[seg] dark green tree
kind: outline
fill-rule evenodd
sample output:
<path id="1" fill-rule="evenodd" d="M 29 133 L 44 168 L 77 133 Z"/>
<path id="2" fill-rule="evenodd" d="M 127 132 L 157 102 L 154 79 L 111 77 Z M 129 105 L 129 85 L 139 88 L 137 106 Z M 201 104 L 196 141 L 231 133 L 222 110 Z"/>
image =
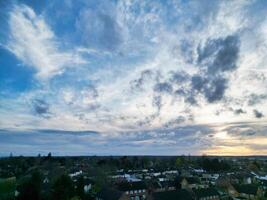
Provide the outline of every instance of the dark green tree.
<path id="1" fill-rule="evenodd" d="M 72 198 L 75 194 L 74 186 L 73 182 L 69 176 L 64 174 L 64 175 L 61 176 L 57 178 L 54 182 L 52 186 L 52 199 L 55 200 L 68 200 Z"/>
<path id="2" fill-rule="evenodd" d="M 78 196 L 82 199 L 84 199 L 85 194 L 84 193 L 84 187 L 85 183 L 84 178 L 83 176 L 80 176 L 77 181 L 77 185 L 76 192 L 77 196 Z"/>
<path id="3" fill-rule="evenodd" d="M 30 178 L 24 178 L 18 187 L 19 195 L 17 198 L 19 200 L 40 200 L 41 198 L 41 176 L 40 172 L 36 171 L 34 172 L 33 172 Z"/>

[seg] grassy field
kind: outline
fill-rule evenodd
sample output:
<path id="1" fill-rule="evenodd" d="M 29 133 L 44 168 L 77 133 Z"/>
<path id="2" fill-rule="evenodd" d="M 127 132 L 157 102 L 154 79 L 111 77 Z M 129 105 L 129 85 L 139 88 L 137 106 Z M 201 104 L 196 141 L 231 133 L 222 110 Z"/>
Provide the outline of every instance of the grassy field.
<path id="1" fill-rule="evenodd" d="M 16 178 L 14 177 L 10 177 L 12 178 L 0 179 L 0 198 L 1 200 L 10 199 L 13 197 L 14 198 L 15 191 L 16 187 Z"/>

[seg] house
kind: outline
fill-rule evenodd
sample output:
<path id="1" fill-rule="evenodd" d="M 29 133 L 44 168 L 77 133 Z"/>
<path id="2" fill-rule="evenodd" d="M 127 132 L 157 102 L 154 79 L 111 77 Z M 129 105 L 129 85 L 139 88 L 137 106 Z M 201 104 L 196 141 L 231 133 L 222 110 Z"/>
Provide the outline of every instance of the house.
<path id="1" fill-rule="evenodd" d="M 230 184 L 230 177 L 227 175 L 220 175 L 218 179 L 216 181 L 215 185 L 222 188 L 227 188 Z"/>
<path id="2" fill-rule="evenodd" d="M 84 181 L 84 193 L 89 193 L 92 188 L 92 186 L 94 183 L 91 179 L 85 178 Z"/>
<path id="3" fill-rule="evenodd" d="M 117 189 L 125 194 L 129 199 L 138 200 L 143 200 L 147 198 L 148 194 L 147 186 L 146 185 L 143 181 L 135 182 L 127 182 L 125 181 L 117 184 Z"/>
<path id="4" fill-rule="evenodd" d="M 267 180 L 261 180 L 260 182 L 261 186 L 264 190 L 267 190 Z"/>
<path id="5" fill-rule="evenodd" d="M 131 174 L 127 173 L 129 174 L 120 174 L 112 176 L 110 177 L 116 180 L 121 181 L 125 180 L 129 182 L 133 182 L 137 181 L 135 182 L 141 181 L 141 179 L 136 177 L 136 176 L 135 174 Z"/>
<path id="6" fill-rule="evenodd" d="M 200 182 L 198 178 L 194 177 L 183 177 L 185 178 L 181 178 L 181 183 L 180 181 L 181 187 L 181 189 L 190 189 L 188 190 L 199 188 L 200 186 Z"/>
<path id="7" fill-rule="evenodd" d="M 100 192 L 96 195 L 96 200 L 129 200 L 129 198 L 122 192 L 112 188 L 108 188 L 104 187 L 106 188 L 102 188 Z"/>
<path id="8" fill-rule="evenodd" d="M 208 173 L 204 173 L 203 172 L 202 177 L 206 179 L 211 179 L 212 178 L 212 174 Z"/>
<path id="9" fill-rule="evenodd" d="M 201 174 L 207 172 L 201 168 L 195 169 L 193 168 L 192 170 L 194 173 Z"/>
<path id="10" fill-rule="evenodd" d="M 233 197 L 243 197 L 249 199 L 256 199 L 258 197 L 262 196 L 263 193 L 262 192 L 258 186 L 253 184 L 241 184 L 243 185 L 237 184 L 233 184 L 228 188 L 229 194 Z"/>
<path id="11" fill-rule="evenodd" d="M 161 174 L 166 175 L 175 175 L 179 174 L 179 171 L 177 170 L 167 170 L 169 171 L 165 171 Z"/>
<path id="12" fill-rule="evenodd" d="M 73 178 L 79 176 L 83 174 L 83 171 L 81 170 L 79 171 L 77 171 L 69 174 L 70 177 Z"/>
<path id="13" fill-rule="evenodd" d="M 175 182 L 173 181 L 156 181 L 152 183 L 152 186 L 151 190 L 155 192 L 159 192 L 171 190 L 175 190 L 176 189 Z"/>
<path id="14" fill-rule="evenodd" d="M 166 176 L 162 174 L 162 175 L 157 176 L 157 178 L 160 182 L 167 181 L 167 180 Z"/>
<path id="15" fill-rule="evenodd" d="M 162 188 L 167 191 L 170 190 L 175 190 L 176 189 L 175 184 L 175 182 L 173 181 L 162 181 L 161 183 L 160 181 L 161 188 Z"/>
<path id="16" fill-rule="evenodd" d="M 228 200 L 232 199 L 228 193 L 227 190 L 226 190 L 223 188 L 217 188 L 216 186 L 216 190 L 218 191 L 220 198 L 220 200 Z"/>
<path id="17" fill-rule="evenodd" d="M 162 176 L 163 174 L 166 178 L 171 179 L 175 178 L 178 174 L 179 176 L 179 171 L 177 170 L 170 170 L 162 172 Z"/>
<path id="18" fill-rule="evenodd" d="M 159 181 L 153 181 L 153 182 L 149 184 L 149 190 L 153 192 L 160 192 L 164 191 L 164 187 L 163 189 L 162 186 Z"/>
<path id="19" fill-rule="evenodd" d="M 50 182 L 48 177 L 45 177 L 43 181 L 44 184 L 48 184 Z"/>
<path id="20" fill-rule="evenodd" d="M 219 200 L 220 198 L 220 196 L 218 192 L 215 188 L 204 188 L 200 189 L 195 189 L 193 190 L 195 197 L 196 200 Z"/>
<path id="21" fill-rule="evenodd" d="M 201 179 L 206 182 L 210 184 L 215 185 L 215 184 L 217 180 L 220 176 L 220 175 L 215 173 L 215 174 L 208 173 L 204 173 L 203 172 L 202 177 Z"/>
<path id="22" fill-rule="evenodd" d="M 251 184 L 254 180 L 254 176 L 252 174 L 243 172 L 241 172 L 239 173 L 232 174 L 231 173 L 230 178 L 231 183 L 236 184 Z"/>
<path id="23" fill-rule="evenodd" d="M 181 172 L 181 176 L 187 177 L 191 176 L 191 174 L 189 170 L 187 169 L 182 169 Z"/>
<path id="24" fill-rule="evenodd" d="M 167 191 L 161 192 L 156 192 L 152 194 L 153 195 L 148 198 L 150 200 L 193 200 L 191 193 L 186 190 L 182 189 L 180 189 L 178 190 Z"/>

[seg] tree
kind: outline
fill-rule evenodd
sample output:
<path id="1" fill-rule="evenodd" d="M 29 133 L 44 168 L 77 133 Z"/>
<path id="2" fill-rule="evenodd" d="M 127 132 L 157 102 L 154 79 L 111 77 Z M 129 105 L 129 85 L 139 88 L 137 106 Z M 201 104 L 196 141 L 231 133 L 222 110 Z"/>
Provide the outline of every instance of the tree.
<path id="1" fill-rule="evenodd" d="M 80 199 L 84 199 L 85 194 L 84 193 L 84 187 L 85 183 L 84 178 L 83 176 L 80 176 L 77 181 L 77 183 L 76 194 L 80 197 L 82 198 Z"/>
<path id="2" fill-rule="evenodd" d="M 68 200 L 75 195 L 73 182 L 69 176 L 64 174 L 64 175 L 61 176 L 57 178 L 54 182 L 52 186 L 52 199 L 57 200 Z"/>
<path id="3" fill-rule="evenodd" d="M 177 157 L 175 162 L 175 166 L 178 168 L 182 167 L 185 163 L 185 159 L 184 156 L 180 156 L 182 157 Z"/>
<path id="4" fill-rule="evenodd" d="M 52 153 L 50 151 L 47 156 L 48 160 L 49 159 L 52 157 Z"/>
<path id="5" fill-rule="evenodd" d="M 21 183 L 18 187 L 19 195 L 17 199 L 20 200 L 40 200 L 41 198 L 41 175 L 38 171 L 34 171 L 36 172 L 33 172 L 30 178 L 24 178 Z"/>
<path id="6" fill-rule="evenodd" d="M 260 165 L 255 161 L 254 161 L 248 165 L 249 170 L 256 172 L 258 172 L 260 169 Z"/>
<path id="7" fill-rule="evenodd" d="M 206 170 L 207 171 L 217 172 L 220 171 L 226 171 L 230 169 L 231 167 L 227 162 L 223 160 L 219 160 L 218 158 L 210 159 L 207 157 L 202 157 L 201 161 L 200 161 L 202 168 Z"/>

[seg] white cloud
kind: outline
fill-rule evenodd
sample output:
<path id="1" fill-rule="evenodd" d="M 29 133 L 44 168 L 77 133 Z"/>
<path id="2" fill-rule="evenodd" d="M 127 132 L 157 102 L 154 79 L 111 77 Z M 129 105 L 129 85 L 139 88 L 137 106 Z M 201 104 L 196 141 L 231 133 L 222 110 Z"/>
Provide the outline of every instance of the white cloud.
<path id="1" fill-rule="evenodd" d="M 85 64 L 86 62 L 79 54 L 73 51 L 67 51 L 63 50 L 60 46 L 60 42 L 42 16 L 35 13 L 33 9 L 25 5 L 18 6 L 14 6 L 13 10 L 10 13 L 9 23 L 10 31 L 10 37 L 6 47 L 13 53 L 26 65 L 33 67 L 37 72 L 37 77 L 42 79 L 46 79 L 50 78 L 55 75 L 60 74 L 68 67 L 71 67 L 76 64 Z"/>
<path id="2" fill-rule="evenodd" d="M 56 85 L 61 88 L 53 88 L 49 97 L 55 102 L 50 111 L 55 113 L 59 122 L 76 121 L 68 124 L 73 129 L 98 129 L 102 131 L 154 128 L 162 127 L 169 122 L 174 122 L 180 115 L 188 118 L 190 114 L 194 115 L 194 121 L 188 120 L 181 124 L 201 124 L 256 120 L 252 112 L 254 108 L 247 108 L 245 96 L 252 92 L 266 93 L 265 83 L 254 79 L 249 81 L 247 69 L 251 69 L 248 59 L 255 69 L 261 62 L 265 54 L 250 48 L 246 41 L 252 41 L 255 47 L 258 41 L 253 41 L 251 37 L 243 35 L 254 26 L 246 12 L 247 1 L 236 1 L 229 4 L 225 2 L 220 3 L 216 9 L 206 15 L 206 8 L 199 8 L 192 2 L 186 5 L 192 6 L 192 13 L 187 10 L 180 9 L 178 14 L 181 15 L 181 19 L 190 18 L 195 19 L 190 14 L 199 13 L 195 16 L 208 20 L 199 27 L 191 21 L 178 21 L 168 25 L 164 18 L 165 6 L 151 3 L 147 5 L 141 1 L 136 2 L 121 1 L 113 11 L 118 13 L 111 17 L 123 29 L 122 33 L 125 40 L 120 49 L 125 56 L 113 56 L 113 52 L 100 50 L 90 46 L 86 47 L 82 46 L 74 47 L 75 51 L 61 51 L 59 41 L 42 16 L 37 16 L 31 8 L 24 6 L 14 8 L 10 15 L 11 38 L 8 46 L 11 51 L 26 64 L 33 66 L 37 71 L 40 78 L 48 78 L 60 73 L 73 63 L 79 64 L 80 54 L 90 56 L 105 67 L 96 66 L 94 70 L 78 74 L 78 78 L 90 82 L 96 83 L 98 95 L 96 99 L 89 88 L 81 88 L 77 86 L 75 80 L 66 86 Z M 177 98 L 172 95 L 162 95 L 162 107 L 156 119 L 151 120 L 150 124 L 144 127 L 137 126 L 137 122 L 146 120 L 158 111 L 152 104 L 154 95 L 153 87 L 156 83 L 170 80 L 170 71 L 186 71 L 190 76 L 200 72 L 197 62 L 197 46 L 201 43 L 214 38 L 225 37 L 236 33 L 241 37 L 240 62 L 236 72 L 228 76 L 229 80 L 228 88 L 225 94 L 228 103 L 222 102 L 208 103 L 202 95 L 196 95 L 199 105 L 195 107 L 187 104 L 184 97 Z M 145 69 L 160 73 L 158 80 L 152 79 L 145 81 L 143 90 L 139 92 L 130 91 L 130 82 L 137 79 Z M 190 52 L 185 56 L 185 50 L 181 48 L 183 41 L 189 41 Z M 172 87 L 174 91 L 182 87 L 190 88 L 190 78 L 189 81 Z M 242 108 L 246 110 L 246 114 L 237 115 L 229 108 L 236 109 Z M 266 25 L 261 27 L 254 32 L 261 32 L 262 41 L 266 41 L 264 33 Z M 133 52 L 144 57 L 136 62 L 129 54 Z M 55 123 L 51 120 L 44 119 L 47 127 L 55 127 Z M 263 109 L 257 108 L 266 114 L 266 103 L 260 105 Z M 239 105 L 227 99 L 237 99 L 242 102 Z M 98 108 L 92 112 L 89 108 L 94 106 Z M 187 56 L 192 58 L 193 62 L 189 62 Z M 108 57 L 109 63 L 103 62 Z M 84 23 L 91 19 L 85 18 Z M 136 13 L 136 6 L 140 15 Z M 240 87 L 240 83 L 247 87 Z M 147 38 L 154 39 L 150 42 Z M 80 121 L 77 116 L 82 116 Z M 148 14 L 146 8 L 150 8 Z M 189 32 L 188 26 L 192 26 Z M 216 111 L 222 113 L 216 115 Z M 267 67 L 262 65 L 263 70 Z M 81 126 L 76 125 L 81 122 Z"/>

